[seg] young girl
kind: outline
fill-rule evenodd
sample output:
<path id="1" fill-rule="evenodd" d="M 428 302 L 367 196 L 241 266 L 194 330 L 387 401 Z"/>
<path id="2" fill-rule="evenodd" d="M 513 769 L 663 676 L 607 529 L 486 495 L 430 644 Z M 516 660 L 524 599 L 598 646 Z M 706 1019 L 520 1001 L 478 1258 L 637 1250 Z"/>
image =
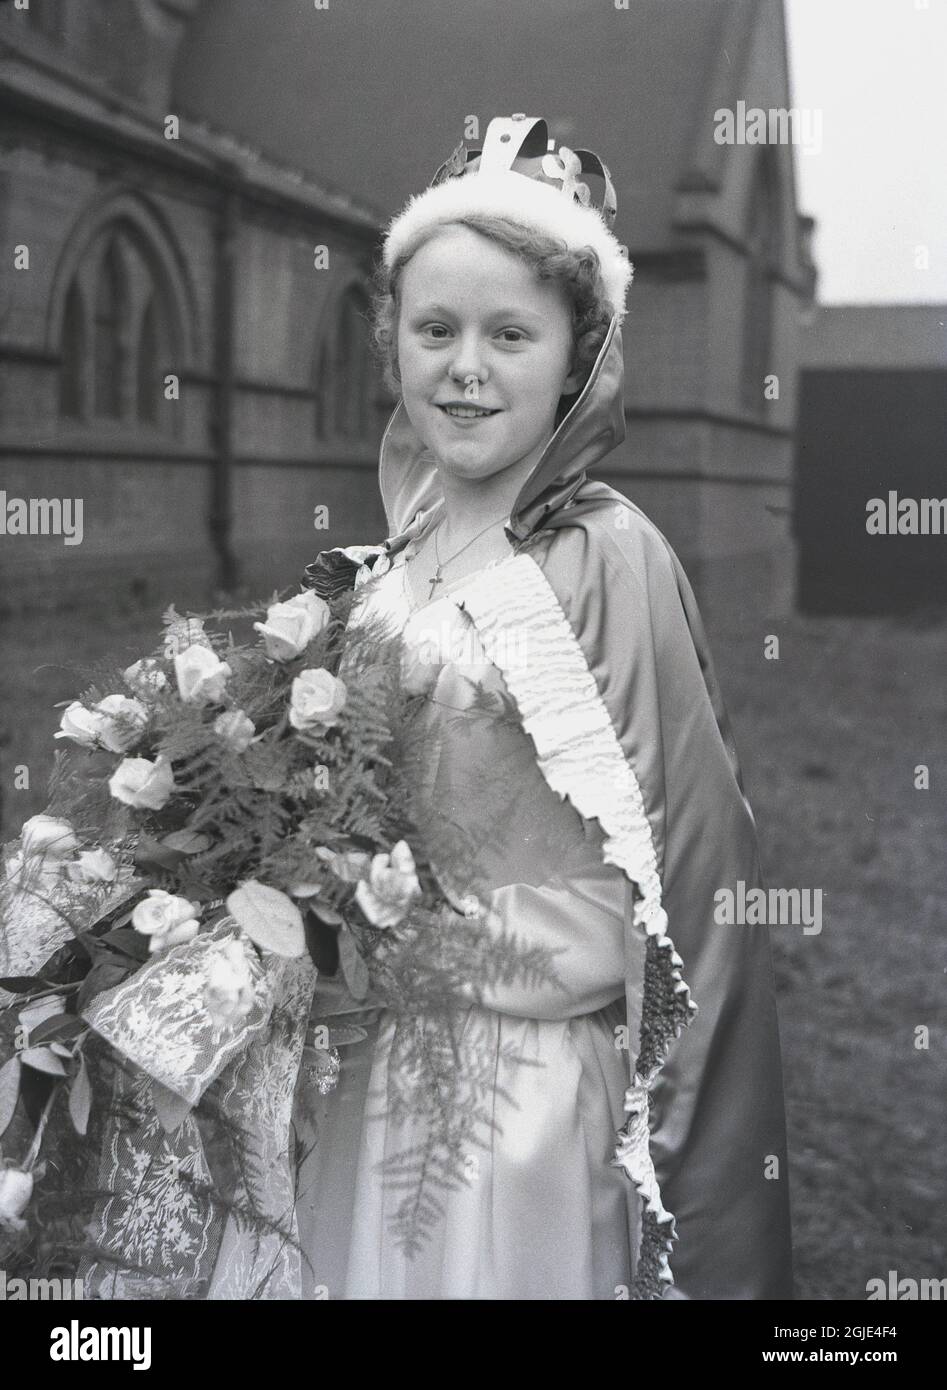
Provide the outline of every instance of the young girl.
<path id="1" fill-rule="evenodd" d="M 383 615 L 418 656 L 414 677 L 428 698 L 425 766 L 417 797 L 422 828 L 462 847 L 483 842 L 471 888 L 520 942 L 554 949 L 557 985 L 495 987 L 467 1006 L 460 1027 L 495 1083 L 495 1129 L 469 1159 L 469 1182 L 438 1194 L 443 1210 L 421 1252 L 408 1256 L 395 1237 L 383 1163 L 424 1140 L 423 1123 L 385 1109 L 402 1025 L 384 1010 L 364 1041 L 343 1050 L 342 1076 L 303 1143 L 296 1212 L 312 1296 L 359 1298 L 607 1299 L 663 1297 L 745 1299 L 791 1297 L 788 1188 L 781 1072 L 767 928 L 717 924 L 714 893 L 759 882 L 754 828 L 694 600 L 678 561 L 657 529 L 620 493 L 586 475 L 624 437 L 622 323 L 632 268 L 610 229 L 616 206 L 607 170 L 593 155 L 553 150 L 543 121 L 517 116 L 491 121 L 481 151 L 458 151 L 388 228 L 375 331 L 402 396 L 381 446 L 380 481 L 391 533 L 371 570 L 361 568 L 352 623 Z M 519 722 L 470 716 L 478 684 L 512 701 Z M 332 982 L 319 981 L 312 1016 L 328 1016 Z M 604 183 L 601 212 L 592 203 L 588 175 Z M 323 556 L 307 573 L 318 590 L 326 569 Z"/>

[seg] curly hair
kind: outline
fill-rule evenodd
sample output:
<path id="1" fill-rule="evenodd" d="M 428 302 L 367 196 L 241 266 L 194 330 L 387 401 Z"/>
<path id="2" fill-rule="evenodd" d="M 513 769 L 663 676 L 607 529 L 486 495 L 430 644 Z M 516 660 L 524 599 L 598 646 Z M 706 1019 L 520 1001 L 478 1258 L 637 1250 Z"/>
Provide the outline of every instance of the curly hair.
<path id="1" fill-rule="evenodd" d="M 564 291 L 572 310 L 573 370 L 579 373 L 580 389 L 585 383 L 608 333 L 611 318 L 601 274 L 599 257 L 591 246 L 579 251 L 570 250 L 563 241 L 526 228 L 505 218 L 479 213 L 468 213 L 451 222 L 432 227 L 414 247 L 411 255 L 445 226 L 465 226 L 489 238 L 524 261 L 534 269 L 540 280 L 554 280 Z M 371 307 L 372 339 L 383 368 L 385 384 L 397 395 L 400 381 L 396 374 L 400 276 L 410 257 L 399 259 L 389 270 L 383 263 L 376 267 Z"/>

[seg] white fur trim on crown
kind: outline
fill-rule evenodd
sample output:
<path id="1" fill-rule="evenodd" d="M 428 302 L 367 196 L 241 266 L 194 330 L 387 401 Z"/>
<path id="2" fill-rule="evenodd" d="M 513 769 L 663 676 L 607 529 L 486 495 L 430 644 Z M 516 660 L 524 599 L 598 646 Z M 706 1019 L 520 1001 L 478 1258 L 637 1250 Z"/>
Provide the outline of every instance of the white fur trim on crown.
<path id="1" fill-rule="evenodd" d="M 596 210 L 579 205 L 551 185 L 512 171 L 454 177 L 411 198 L 401 213 L 392 220 L 386 232 L 383 257 L 389 271 L 397 261 L 412 255 L 422 234 L 434 226 L 452 221 L 472 211 L 505 217 L 521 225 L 560 238 L 572 251 L 591 246 L 599 257 L 604 286 L 612 312 L 622 319 L 626 311 L 626 296 L 633 277 L 633 266 Z"/>

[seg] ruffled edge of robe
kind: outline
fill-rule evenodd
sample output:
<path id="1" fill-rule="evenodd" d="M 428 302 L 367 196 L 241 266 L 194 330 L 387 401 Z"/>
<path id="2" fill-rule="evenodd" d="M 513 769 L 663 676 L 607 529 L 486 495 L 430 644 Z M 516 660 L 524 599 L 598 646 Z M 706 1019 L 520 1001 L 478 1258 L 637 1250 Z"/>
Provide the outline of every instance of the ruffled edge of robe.
<path id="1" fill-rule="evenodd" d="M 681 972 L 684 964 L 669 934 L 653 837 L 637 775 L 625 755 L 583 651 L 556 594 L 533 557 L 522 552 L 478 576 L 476 582 L 450 595 L 471 616 L 488 656 L 500 670 L 536 748 L 538 764 L 550 788 L 569 801 L 584 818 L 598 820 L 604 834 L 603 860 L 620 867 L 637 890 L 633 911 L 634 926 L 645 930 L 646 942 L 639 1050 L 623 1106 L 628 1118 L 619 1133 L 613 1164 L 626 1172 L 643 1200 L 642 1235 L 631 1299 L 658 1299 L 674 1281 L 669 1261 L 676 1235 L 674 1216 L 664 1207 L 651 1153 L 650 1115 L 651 1089 L 672 1044 L 698 1011 Z"/>

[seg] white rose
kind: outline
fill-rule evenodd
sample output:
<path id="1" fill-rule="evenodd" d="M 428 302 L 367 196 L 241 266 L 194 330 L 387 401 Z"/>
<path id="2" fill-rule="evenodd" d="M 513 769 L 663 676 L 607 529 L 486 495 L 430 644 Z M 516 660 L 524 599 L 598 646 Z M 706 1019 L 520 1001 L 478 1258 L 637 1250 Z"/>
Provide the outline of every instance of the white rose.
<path id="1" fill-rule="evenodd" d="M 170 894 L 163 890 L 150 889 L 147 897 L 137 904 L 132 914 L 131 923 L 135 930 L 150 937 L 149 950 L 152 954 L 193 939 L 199 929 L 199 906 L 181 897 Z"/>
<path id="2" fill-rule="evenodd" d="M 301 672 L 292 682 L 289 721 L 299 731 L 318 732 L 335 724 L 346 701 L 347 693 L 344 682 L 323 669 L 308 669 Z"/>
<path id="3" fill-rule="evenodd" d="M 123 671 L 123 677 L 132 689 L 136 690 L 140 694 L 146 696 L 166 687 L 167 679 L 164 673 L 153 658 L 145 658 L 137 661 Z"/>
<path id="4" fill-rule="evenodd" d="M 368 879 L 358 882 L 355 892 L 356 901 L 371 923 L 377 927 L 385 928 L 395 925 L 402 920 L 421 891 L 411 850 L 406 841 L 402 840 L 395 845 L 390 854 L 379 853 L 373 856 Z"/>
<path id="5" fill-rule="evenodd" d="M 71 855 L 78 849 L 78 842 L 72 825 L 66 820 L 41 814 L 30 818 L 24 822 L 21 831 L 21 846 L 25 858 L 41 858 L 51 860 L 62 860 Z"/>
<path id="6" fill-rule="evenodd" d="M 100 740 L 109 751 L 117 753 L 125 752 L 137 742 L 148 719 L 148 710 L 139 700 L 116 694 L 105 697 L 96 707 L 96 711 L 104 718 L 99 736 Z"/>
<path id="7" fill-rule="evenodd" d="M 173 658 L 180 697 L 186 703 L 201 705 L 220 702 L 223 698 L 226 681 L 231 674 L 231 668 L 228 663 L 222 662 L 210 648 L 193 644 Z"/>
<path id="8" fill-rule="evenodd" d="M 64 712 L 61 718 L 59 730 L 53 738 L 69 738 L 78 744 L 91 748 L 97 746 L 102 720 L 101 716 L 78 701 L 73 701 Z"/>
<path id="9" fill-rule="evenodd" d="M 325 628 L 331 617 L 329 606 L 314 591 L 308 590 L 287 601 L 272 605 L 268 608 L 265 623 L 255 622 L 253 626 L 262 636 L 267 654 L 271 658 L 278 661 L 289 661 L 299 656 L 313 638 Z"/>
<path id="10" fill-rule="evenodd" d="M 173 774 L 170 763 L 164 755 L 159 755 L 156 761 L 140 758 L 124 758 L 108 781 L 111 796 L 131 807 L 159 810 L 166 804 L 174 790 Z"/>
<path id="11" fill-rule="evenodd" d="M 109 695 L 90 710 L 77 701 L 72 702 L 62 716 L 60 729 L 54 738 L 69 738 L 82 746 L 91 747 L 103 746 L 109 751 L 117 753 L 125 752 L 137 742 L 148 719 L 148 709 L 138 700 L 121 695 Z"/>
<path id="12" fill-rule="evenodd" d="M 58 884 L 67 868 L 67 859 L 78 847 L 78 841 L 69 821 L 46 815 L 38 815 L 26 821 L 21 830 L 22 853 L 19 866 L 24 871 L 27 882 L 32 887 L 51 888 Z"/>
<path id="13" fill-rule="evenodd" d="M 15 1231 L 23 1230 L 27 1224 L 20 1216 L 30 1201 L 33 1189 L 33 1178 L 32 1174 L 14 1168 L 0 1169 L 0 1225 Z"/>
<path id="14" fill-rule="evenodd" d="M 254 724 L 243 710 L 235 709 L 223 713 L 216 718 L 213 725 L 214 731 L 228 743 L 235 752 L 241 753 L 248 747 L 256 732 Z"/>
<path id="15" fill-rule="evenodd" d="M 205 976 L 204 1005 L 216 1027 L 221 1027 L 245 1017 L 252 1007 L 254 999 L 254 985 L 245 950 L 239 941 L 232 940 L 223 944 L 206 965 Z"/>
<path id="16" fill-rule="evenodd" d="M 73 883 L 97 883 L 112 882 L 117 876 L 117 867 L 113 858 L 102 847 L 91 851 L 82 851 L 76 860 L 66 866 L 66 875 Z"/>

